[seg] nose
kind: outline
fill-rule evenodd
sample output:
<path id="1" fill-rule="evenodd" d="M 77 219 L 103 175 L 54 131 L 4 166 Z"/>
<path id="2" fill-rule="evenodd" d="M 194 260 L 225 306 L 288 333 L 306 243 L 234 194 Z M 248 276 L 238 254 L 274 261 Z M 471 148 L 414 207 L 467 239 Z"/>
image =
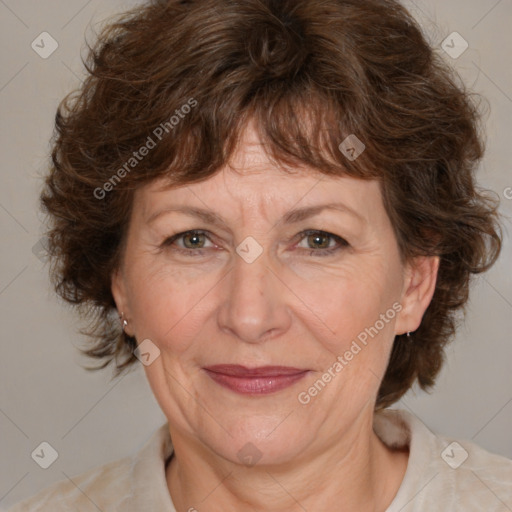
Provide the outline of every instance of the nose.
<path id="1" fill-rule="evenodd" d="M 284 333 L 291 327 L 291 317 L 288 300 L 292 294 L 278 274 L 278 270 L 273 268 L 265 250 L 255 261 L 248 262 L 235 253 L 232 271 L 226 277 L 224 284 L 225 290 L 223 302 L 218 311 L 218 321 L 220 329 L 236 337 L 241 341 L 248 343 L 259 343 L 278 336 Z"/>

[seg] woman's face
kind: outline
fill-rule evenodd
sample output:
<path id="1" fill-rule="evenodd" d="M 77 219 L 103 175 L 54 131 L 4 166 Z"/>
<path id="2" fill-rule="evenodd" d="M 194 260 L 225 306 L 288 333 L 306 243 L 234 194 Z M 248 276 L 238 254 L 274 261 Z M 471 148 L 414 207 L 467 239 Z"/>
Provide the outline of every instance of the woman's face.
<path id="1" fill-rule="evenodd" d="M 290 460 L 306 450 L 321 449 L 352 430 L 365 418 L 370 420 L 395 334 L 415 329 L 430 297 L 414 300 L 417 280 L 410 268 L 402 265 L 392 226 L 384 208 L 379 187 L 375 181 L 328 177 L 309 170 L 288 174 L 270 164 L 253 130 L 248 129 L 231 165 L 223 169 L 207 181 L 174 189 L 160 189 L 161 181 L 137 190 L 122 267 L 113 279 L 113 291 L 118 307 L 129 321 L 128 332 L 142 342 L 147 365 L 143 366 L 158 402 L 174 431 L 196 439 L 230 461 L 239 462 L 247 455 L 278 463 Z M 219 365 L 240 365 L 250 369 L 268 366 L 291 367 L 303 372 L 281 370 L 262 370 L 262 376 L 228 377 L 204 369 Z M 171 236 L 191 230 L 201 231 L 167 241 Z M 211 219 L 190 213 L 191 209 L 206 211 Z"/>

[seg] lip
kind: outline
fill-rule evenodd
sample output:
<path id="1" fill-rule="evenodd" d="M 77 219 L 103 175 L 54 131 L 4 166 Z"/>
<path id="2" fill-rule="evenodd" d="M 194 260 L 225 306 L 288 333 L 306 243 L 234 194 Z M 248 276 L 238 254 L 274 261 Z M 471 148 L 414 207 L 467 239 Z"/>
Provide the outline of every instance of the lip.
<path id="1" fill-rule="evenodd" d="M 257 395 L 273 393 L 286 388 L 303 378 L 310 371 L 308 370 L 283 366 L 266 366 L 254 368 L 249 368 L 239 365 L 220 364 L 203 368 L 212 380 L 221 385 L 235 392 L 242 394 Z"/>

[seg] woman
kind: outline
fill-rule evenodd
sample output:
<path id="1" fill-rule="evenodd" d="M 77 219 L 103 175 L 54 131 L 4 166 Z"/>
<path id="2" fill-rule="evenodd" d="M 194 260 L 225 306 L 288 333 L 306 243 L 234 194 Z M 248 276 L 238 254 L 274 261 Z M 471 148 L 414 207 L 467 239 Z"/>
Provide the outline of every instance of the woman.
<path id="1" fill-rule="evenodd" d="M 498 257 L 501 241 L 495 202 L 477 190 L 472 173 L 483 152 L 476 108 L 423 38 L 411 16 L 392 0 L 243 0 L 149 2 L 108 27 L 89 56 L 89 76 L 80 91 L 62 104 L 57 115 L 52 167 L 41 199 L 51 219 L 50 243 L 54 283 L 60 295 L 92 316 L 89 333 L 95 341 L 85 354 L 115 366 L 118 375 L 140 361 L 167 421 L 138 453 L 56 484 L 11 510 L 277 511 L 312 510 L 345 511 L 511 510 L 512 462 L 467 442 L 436 436 L 408 412 L 386 410 L 417 381 L 424 390 L 432 386 L 442 365 L 444 347 L 454 333 L 456 315 L 467 301 L 470 276 L 488 269 Z"/>

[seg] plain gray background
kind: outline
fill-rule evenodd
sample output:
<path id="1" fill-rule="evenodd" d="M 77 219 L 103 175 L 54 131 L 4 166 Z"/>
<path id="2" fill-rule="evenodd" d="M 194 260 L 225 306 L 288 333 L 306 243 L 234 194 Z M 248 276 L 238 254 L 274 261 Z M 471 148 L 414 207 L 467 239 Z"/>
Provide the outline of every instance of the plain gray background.
<path id="1" fill-rule="evenodd" d="M 54 296 L 49 284 L 47 268 L 33 249 L 44 233 L 36 203 L 45 167 L 56 107 L 61 98 L 79 83 L 84 74 L 80 58 L 86 32 L 89 38 L 107 16 L 133 6 L 136 1 L 64 0 L 0 0 L 1 31 L 2 37 L 0 91 L 2 149 L 0 203 L 1 256 L 0 265 L 0 315 L 2 330 L 0 409 L 0 507 L 5 508 L 55 482 L 137 451 L 165 418 L 153 396 L 141 366 L 117 381 L 111 381 L 111 371 L 88 373 L 79 366 L 84 361 L 75 347 L 85 340 L 78 334 L 79 322 L 73 311 Z M 502 256 L 494 268 L 475 282 L 466 320 L 448 351 L 448 360 L 432 395 L 412 390 L 398 406 L 413 412 L 434 431 L 460 439 L 472 440 L 486 449 L 512 458 L 512 320 L 512 246 L 507 233 Z M 500 195 L 502 214 L 512 217 L 511 128 L 512 109 L 511 50 L 512 0 L 409 0 L 404 3 L 423 26 L 432 44 L 461 74 L 469 87 L 487 97 L 491 108 L 487 120 L 487 153 L 478 175 L 480 183 Z M 31 452 L 44 440 L 55 448 L 60 456 L 50 468 L 43 470 L 31 459 Z M 469 43 L 469 47 L 457 60 L 445 54 L 440 43 L 455 30 Z M 41 58 L 30 45 L 45 30 L 58 42 L 58 49 L 46 59 Z"/>

